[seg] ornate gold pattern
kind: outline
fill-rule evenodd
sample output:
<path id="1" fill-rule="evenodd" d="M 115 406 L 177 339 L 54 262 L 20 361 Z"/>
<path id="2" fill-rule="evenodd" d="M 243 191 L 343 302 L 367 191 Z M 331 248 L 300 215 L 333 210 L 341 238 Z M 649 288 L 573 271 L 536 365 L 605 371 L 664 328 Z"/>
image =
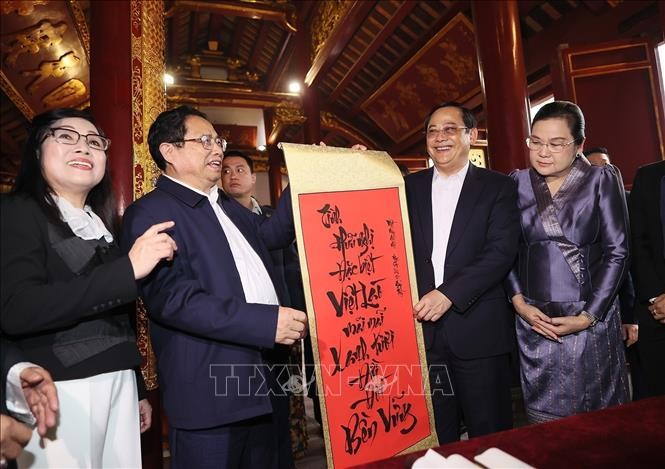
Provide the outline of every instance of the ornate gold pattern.
<path id="1" fill-rule="evenodd" d="M 88 62 L 90 62 L 90 36 L 86 19 L 85 14 L 79 0 L 68 0 L 68 5 L 74 22 L 81 42 L 84 48 Z"/>
<path id="2" fill-rule="evenodd" d="M 368 145 L 369 147 L 378 148 L 376 142 L 363 135 L 360 131 L 346 122 L 342 121 L 339 117 L 332 113 L 325 111 L 320 112 L 321 125 L 329 129 L 334 130 L 344 135 L 355 143 L 363 143 Z"/>
<path id="3" fill-rule="evenodd" d="M 85 84 L 78 79 L 74 78 L 69 80 L 56 88 L 43 97 L 41 101 L 47 108 L 64 107 L 68 107 L 76 105 L 78 103 L 79 99 L 86 96 L 87 90 Z"/>
<path id="4" fill-rule="evenodd" d="M 8 35 L 10 40 L 2 43 L 2 50 L 8 54 L 4 62 L 11 66 L 15 66 L 18 56 L 27 52 L 34 54 L 38 53 L 42 49 L 49 48 L 62 42 L 64 32 L 67 30 L 67 24 L 63 22 L 58 23 L 54 25 L 47 20 L 42 20 L 36 25 Z"/>
<path id="5" fill-rule="evenodd" d="M 58 60 L 52 61 L 45 61 L 41 63 L 38 69 L 22 71 L 21 75 L 25 77 L 35 76 L 38 77 L 27 86 L 27 91 L 31 94 L 33 94 L 38 85 L 48 78 L 51 77 L 61 78 L 67 70 L 76 67 L 80 64 L 80 58 L 76 56 L 72 50 L 62 55 Z"/>
<path id="6" fill-rule="evenodd" d="M 7 79 L 3 72 L 0 71 L 0 87 L 2 90 L 9 98 L 23 115 L 30 121 L 34 118 L 35 114 L 25 101 L 21 95 Z"/>
<path id="7" fill-rule="evenodd" d="M 292 105 L 289 103 L 284 103 L 279 105 L 275 109 L 275 124 L 279 124 L 298 125 L 304 123 L 306 120 L 302 110 L 299 106 Z"/>
<path id="8" fill-rule="evenodd" d="M 312 62 L 325 43 L 342 19 L 354 4 L 354 2 L 341 0 L 328 0 L 324 2 L 318 2 L 318 9 L 312 21 L 311 26 L 312 41 L 311 50 L 311 56 Z"/>
<path id="9" fill-rule="evenodd" d="M 165 71 L 164 48 L 164 0 L 131 0 L 130 8 L 131 34 L 132 126 L 134 178 L 134 198 L 138 198 L 151 191 L 160 172 L 150 157 L 146 139 L 149 127 L 159 113 L 166 109 L 165 89 L 161 79 Z M 152 390 L 158 388 L 156 363 L 149 336 L 149 323 L 143 303 L 140 300 L 137 304 L 137 343 L 144 361 L 142 369 L 147 389 Z"/>
<path id="10" fill-rule="evenodd" d="M 31 15 L 34 11 L 36 6 L 47 5 L 49 2 L 49 0 L 4 0 L 0 5 L 0 11 L 3 15 L 7 15 L 15 11 L 16 11 L 19 16 L 27 16 Z"/>
<path id="11" fill-rule="evenodd" d="M 471 148 L 469 154 L 469 159 L 471 163 L 478 167 L 484 168 L 488 167 L 486 165 L 485 150 L 481 148 Z"/>

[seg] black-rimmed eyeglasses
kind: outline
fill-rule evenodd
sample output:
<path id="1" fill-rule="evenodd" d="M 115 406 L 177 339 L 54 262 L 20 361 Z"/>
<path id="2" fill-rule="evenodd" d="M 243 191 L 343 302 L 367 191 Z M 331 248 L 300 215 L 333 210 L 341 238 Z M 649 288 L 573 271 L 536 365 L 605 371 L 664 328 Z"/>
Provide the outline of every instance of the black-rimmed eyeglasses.
<path id="1" fill-rule="evenodd" d="M 83 135 L 72 129 L 57 127 L 53 127 L 48 129 L 47 133 L 42 140 L 43 141 L 50 136 L 53 136 L 58 143 L 69 145 L 74 145 L 78 143 L 81 137 L 83 137 L 88 147 L 95 150 L 107 151 L 111 144 L 111 140 L 98 134 L 91 134 Z"/>
<path id="2" fill-rule="evenodd" d="M 195 138 L 184 139 L 176 141 L 167 142 L 173 144 L 188 142 L 196 142 L 200 143 L 205 150 L 212 150 L 213 144 L 217 144 L 222 150 L 222 152 L 226 151 L 227 144 L 226 140 L 218 136 L 214 137 L 210 135 L 202 135 L 202 136 Z"/>

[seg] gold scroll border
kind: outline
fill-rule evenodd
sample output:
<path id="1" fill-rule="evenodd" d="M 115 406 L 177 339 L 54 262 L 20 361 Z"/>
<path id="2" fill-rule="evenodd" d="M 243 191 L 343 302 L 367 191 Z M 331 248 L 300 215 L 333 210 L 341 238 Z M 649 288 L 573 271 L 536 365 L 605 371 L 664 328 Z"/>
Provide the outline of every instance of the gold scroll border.
<path id="1" fill-rule="evenodd" d="M 166 108 L 165 94 L 161 80 L 165 69 L 164 56 L 164 0 L 130 0 L 130 11 L 131 61 L 131 79 L 132 111 L 131 134 L 133 153 L 133 194 L 135 199 L 152 190 L 159 171 L 150 156 L 145 137 L 150 124 L 157 114 Z M 141 354 L 145 361 L 141 367 L 147 390 L 153 390 L 158 387 L 156 360 L 150 339 L 148 317 L 141 298 L 137 302 L 137 345 Z M 162 73 L 155 73 L 153 69 L 161 69 Z"/>
<path id="2" fill-rule="evenodd" d="M 328 191 L 332 192 L 392 188 L 397 188 L 401 208 L 403 231 L 407 261 L 407 268 L 413 305 L 418 301 L 416 280 L 410 226 L 407 212 L 406 195 L 403 179 L 393 160 L 387 153 L 380 151 L 366 151 L 360 152 L 345 148 L 325 147 L 288 143 L 281 143 L 277 146 L 284 151 L 285 160 L 291 177 L 290 183 L 297 245 L 304 246 L 302 226 L 299 216 L 299 194 Z M 330 171 L 322 171 L 310 175 L 303 191 L 294 192 L 293 175 L 298 171 L 301 164 L 306 167 L 311 164 L 305 157 L 302 163 L 295 161 L 298 157 L 288 153 L 294 150 L 337 155 L 336 165 L 355 160 L 356 164 L 367 158 L 376 158 L 376 164 L 384 165 L 383 172 L 391 172 L 396 177 L 377 177 L 375 172 L 355 171 L 349 168 L 348 174 L 363 174 L 356 178 L 351 177 L 341 181 L 332 179 Z M 421 324 L 414 319 L 415 330 L 421 367 L 421 374 L 424 383 L 426 404 L 430 423 L 430 435 L 397 454 L 403 454 L 438 446 L 428 373 L 422 371 L 427 369 L 427 362 Z M 307 311 L 314 312 L 310 289 L 308 265 L 305 249 L 300 249 L 298 254 L 301 268 Z M 327 464 L 329 469 L 334 469 L 329 431 L 327 406 L 324 398 L 320 400 Z M 308 314 L 309 329 L 312 340 L 313 353 L 315 363 L 320 363 L 320 358 L 316 330 L 316 319 L 314 314 Z M 323 385 L 320 367 L 315 367 L 318 394 L 323 397 Z M 341 158 L 350 157 L 354 158 L 341 162 Z"/>

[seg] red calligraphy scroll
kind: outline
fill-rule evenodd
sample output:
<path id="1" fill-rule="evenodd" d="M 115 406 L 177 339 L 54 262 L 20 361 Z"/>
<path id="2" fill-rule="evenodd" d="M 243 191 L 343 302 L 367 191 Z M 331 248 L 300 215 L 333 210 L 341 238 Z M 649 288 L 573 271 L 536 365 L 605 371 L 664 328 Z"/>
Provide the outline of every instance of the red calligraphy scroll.
<path id="1" fill-rule="evenodd" d="M 412 313 L 412 300 L 405 235 L 399 187 L 374 189 L 297 194 L 306 269 L 314 316 L 312 335 L 318 345 L 317 379 L 324 412 L 328 461 L 336 468 L 346 467 L 398 454 L 425 442 L 435 442 L 426 383 L 426 372 L 418 342 L 419 330 Z"/>

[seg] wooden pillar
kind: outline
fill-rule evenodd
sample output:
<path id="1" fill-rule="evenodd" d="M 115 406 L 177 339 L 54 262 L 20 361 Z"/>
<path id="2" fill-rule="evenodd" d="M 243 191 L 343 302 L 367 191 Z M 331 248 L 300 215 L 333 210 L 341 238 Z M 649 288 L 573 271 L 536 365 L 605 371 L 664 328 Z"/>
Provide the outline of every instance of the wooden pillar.
<path id="1" fill-rule="evenodd" d="M 272 109 L 264 109 L 264 119 L 265 133 L 267 137 L 266 146 L 266 150 L 268 154 L 268 176 L 270 198 L 272 207 L 276 207 L 277 202 L 282 192 L 282 183 L 281 168 L 283 161 L 283 155 L 281 150 L 277 148 L 278 141 L 271 141 L 270 137 L 273 132 L 275 124 L 275 111 Z"/>
<path id="2" fill-rule="evenodd" d="M 122 0 L 111 2 L 91 2 L 90 7 L 91 34 L 90 89 L 91 111 L 101 127 L 112 140 L 108 161 L 118 213 L 122 215 L 125 209 L 133 200 L 132 145 L 131 128 L 128 124 L 131 120 L 131 69 L 130 2 Z"/>
<path id="3" fill-rule="evenodd" d="M 163 2 L 159 0 L 90 1 L 91 41 L 90 79 L 91 111 L 112 141 L 108 160 L 118 212 L 121 216 L 134 198 L 152 189 L 155 175 L 159 173 L 147 154 L 147 130 L 159 111 L 165 110 L 165 95 L 161 78 L 164 66 L 163 46 Z M 141 436 L 143 469 L 163 469 L 161 409 L 154 356 L 150 342 L 147 317 L 140 303 L 137 312 L 137 343 L 143 359 L 142 370 L 148 392 L 148 398 L 153 408 L 151 428 Z"/>
<path id="4" fill-rule="evenodd" d="M 529 107 L 517 0 L 494 1 L 490 2 L 478 0 L 473 0 L 472 9 L 481 82 L 484 98 L 484 107 L 487 120 L 490 168 L 506 173 L 514 169 L 528 167 L 528 154 L 525 141 L 529 134 Z"/>
<path id="5" fill-rule="evenodd" d="M 295 53 L 299 69 L 298 73 L 300 77 L 302 85 L 302 92 L 301 90 L 303 112 L 305 119 L 303 130 L 303 143 L 308 144 L 318 144 L 321 139 L 320 111 L 318 97 L 315 87 L 304 82 L 312 64 L 312 37 L 309 25 L 301 20 L 296 35 L 296 49 Z"/>

